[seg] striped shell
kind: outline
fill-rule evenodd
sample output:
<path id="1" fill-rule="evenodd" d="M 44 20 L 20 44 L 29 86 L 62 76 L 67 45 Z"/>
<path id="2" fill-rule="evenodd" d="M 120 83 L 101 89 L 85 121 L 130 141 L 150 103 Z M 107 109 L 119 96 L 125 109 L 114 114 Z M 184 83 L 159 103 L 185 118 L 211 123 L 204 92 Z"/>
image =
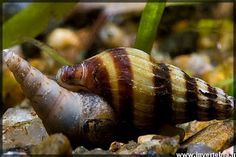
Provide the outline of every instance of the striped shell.
<path id="1" fill-rule="evenodd" d="M 194 119 L 199 120 L 221 119 L 229 117 L 232 113 L 234 109 L 234 105 L 233 98 L 225 94 L 224 91 L 218 88 L 212 87 L 201 79 L 191 77 L 177 67 L 167 64 L 154 62 L 149 54 L 133 48 L 124 48 L 122 47 L 108 50 L 84 61 L 80 64 L 72 66 L 64 66 L 58 71 L 57 80 L 60 85 L 70 90 L 77 91 L 82 89 L 86 89 L 103 97 L 114 109 L 120 121 L 126 121 L 128 124 L 136 126 L 138 128 L 153 128 L 164 122 L 174 122 L 176 123 L 189 121 Z"/>

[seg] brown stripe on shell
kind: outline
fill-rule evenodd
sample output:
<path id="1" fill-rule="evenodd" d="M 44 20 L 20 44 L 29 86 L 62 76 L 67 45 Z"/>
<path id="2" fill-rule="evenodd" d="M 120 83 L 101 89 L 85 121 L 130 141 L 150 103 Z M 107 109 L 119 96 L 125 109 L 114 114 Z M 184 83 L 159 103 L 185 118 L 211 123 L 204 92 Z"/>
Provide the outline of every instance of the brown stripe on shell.
<path id="1" fill-rule="evenodd" d="M 225 92 L 224 96 L 225 100 L 225 103 L 229 104 L 230 103 L 230 99 L 229 101 L 227 94 Z"/>
<path id="2" fill-rule="evenodd" d="M 161 63 L 154 66 L 153 67 L 154 78 L 155 96 L 154 104 L 155 106 L 154 110 L 155 114 L 157 123 L 163 122 L 168 121 L 166 122 L 171 122 L 172 108 L 172 101 L 173 103 L 172 96 L 172 89 L 170 73 L 168 68 L 165 64 Z"/>
<path id="3" fill-rule="evenodd" d="M 212 87 L 204 81 L 196 78 L 196 80 L 198 84 L 199 88 L 198 86 L 199 98 L 200 96 L 198 107 L 198 120 L 209 120 L 214 119 L 218 116 L 219 112 L 217 110 L 216 112 L 217 99 L 216 101 L 217 96 L 217 92 L 215 88 Z"/>
<path id="4" fill-rule="evenodd" d="M 118 48 L 110 50 L 110 55 L 112 56 L 113 60 L 116 70 L 118 81 L 119 99 L 118 98 L 119 104 L 119 117 L 123 119 L 123 118 L 129 122 L 133 123 L 133 109 L 134 111 L 133 102 L 133 81 L 132 83 L 133 78 L 132 69 L 131 65 L 130 60 L 125 49 L 121 48 Z"/>
<path id="5" fill-rule="evenodd" d="M 84 65 L 86 66 L 86 74 L 87 72 L 86 81 L 86 85 L 84 85 L 93 91 L 91 92 L 94 92 L 103 97 L 108 103 L 112 105 L 113 103 L 113 97 L 109 80 L 109 75 L 105 65 L 103 63 L 102 59 L 98 56 L 96 56 L 84 61 Z"/>
<path id="6" fill-rule="evenodd" d="M 197 114 L 198 108 L 198 91 L 197 91 L 198 89 L 197 84 L 195 79 L 190 77 L 190 76 L 185 73 L 184 78 L 185 76 L 186 84 L 186 96 L 185 94 L 186 100 L 186 117 L 190 120 L 199 119 L 197 118 L 198 116 L 198 112 Z"/>
<path id="7" fill-rule="evenodd" d="M 214 108 L 214 105 L 216 105 L 217 93 L 216 89 L 213 87 L 212 87 L 208 84 L 207 83 L 208 89 L 208 93 L 201 92 L 203 93 L 202 94 L 208 98 L 208 102 L 209 108 L 207 109 L 208 113 L 208 115 L 209 119 L 216 118 L 217 116 L 216 112 L 217 113 L 215 106 Z"/>
<path id="8" fill-rule="evenodd" d="M 208 88 L 209 94 L 206 94 L 207 98 L 208 96 L 209 105 L 212 106 L 216 103 L 217 96 L 217 92 L 215 88 L 210 86 L 208 83 Z"/>

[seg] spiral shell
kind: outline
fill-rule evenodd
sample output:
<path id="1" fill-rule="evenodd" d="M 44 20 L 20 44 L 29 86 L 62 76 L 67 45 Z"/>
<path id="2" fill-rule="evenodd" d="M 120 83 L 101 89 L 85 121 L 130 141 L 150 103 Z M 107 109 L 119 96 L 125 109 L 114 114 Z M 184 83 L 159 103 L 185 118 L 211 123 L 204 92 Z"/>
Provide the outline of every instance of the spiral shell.
<path id="1" fill-rule="evenodd" d="M 139 128 L 155 128 L 159 124 L 165 122 L 172 122 L 176 123 L 189 121 L 194 119 L 199 120 L 221 119 L 229 117 L 232 113 L 234 108 L 234 103 L 232 97 L 228 96 L 223 90 L 211 86 L 202 80 L 197 78 L 192 78 L 180 69 L 172 65 L 161 63 L 157 63 L 146 53 L 137 49 L 131 48 L 121 48 L 107 50 L 82 62 L 83 63 L 71 66 L 64 66 L 58 71 L 57 80 L 60 85 L 70 90 L 77 91 L 85 89 L 95 93 L 101 96 L 112 106 L 120 121 L 125 121 L 129 124 Z"/>
<path id="2" fill-rule="evenodd" d="M 9 69 L 14 75 L 17 81 L 21 86 L 24 93 L 31 102 L 34 109 L 39 117 L 42 121 L 46 129 L 49 134 L 56 133 L 62 133 L 68 137 L 73 145 L 74 146 L 81 144 L 90 146 L 92 145 L 96 146 L 100 146 L 104 144 L 109 145 L 113 138 L 113 131 L 116 125 L 116 122 L 113 110 L 106 101 L 102 98 L 92 93 L 84 93 L 86 92 L 76 93 L 72 92 L 65 89 L 60 86 L 54 81 L 48 78 L 22 58 L 15 54 L 10 50 L 6 50 L 3 54 L 3 59 L 7 65 Z"/>

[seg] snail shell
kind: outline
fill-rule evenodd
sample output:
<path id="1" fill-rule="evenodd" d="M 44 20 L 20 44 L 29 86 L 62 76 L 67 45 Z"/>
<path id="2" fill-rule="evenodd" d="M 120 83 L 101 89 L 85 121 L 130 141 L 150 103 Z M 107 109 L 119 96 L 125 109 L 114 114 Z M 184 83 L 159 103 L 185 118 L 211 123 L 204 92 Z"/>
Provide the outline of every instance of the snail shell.
<path id="1" fill-rule="evenodd" d="M 11 51 L 4 51 L 3 54 L 3 59 L 7 65 L 14 75 L 16 79 L 21 86 L 24 93 L 31 101 L 33 107 L 39 117 L 42 121 L 46 129 L 49 134 L 56 133 L 62 133 L 66 135 L 70 140 L 73 146 L 80 144 L 91 146 L 99 146 L 109 144 L 112 140 L 114 135 L 113 134 L 114 127 L 116 126 L 116 122 L 113 110 L 101 97 L 92 93 L 87 93 L 83 92 L 79 93 L 75 93 L 67 90 L 58 85 L 55 81 L 49 79 L 39 71 L 33 67 L 26 61 Z"/>
<path id="2" fill-rule="evenodd" d="M 192 78 L 180 69 L 172 65 L 161 63 L 157 63 L 146 53 L 137 49 L 120 47 L 113 49 L 107 50 L 82 62 L 83 63 L 71 66 L 65 66 L 60 69 L 57 74 L 57 82 L 62 86 L 73 91 L 78 91 L 82 89 L 85 89 L 95 93 L 103 97 L 111 105 L 120 121 L 124 121 L 131 125 L 141 129 L 149 129 L 154 128 L 161 123 L 166 122 L 178 123 L 193 120 L 199 120 L 222 119 L 227 118 L 232 115 L 234 108 L 233 98 L 227 95 L 223 90 L 211 86 L 202 80 L 197 78 Z"/>

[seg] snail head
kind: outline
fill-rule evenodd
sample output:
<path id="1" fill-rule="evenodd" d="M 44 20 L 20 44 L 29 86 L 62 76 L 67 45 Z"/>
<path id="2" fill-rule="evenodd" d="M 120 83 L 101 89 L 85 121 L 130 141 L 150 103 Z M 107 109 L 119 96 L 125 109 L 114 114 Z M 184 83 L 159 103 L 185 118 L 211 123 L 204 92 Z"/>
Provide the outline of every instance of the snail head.
<path id="1" fill-rule="evenodd" d="M 74 91 L 78 91 L 82 89 L 84 90 L 85 89 L 86 91 L 86 87 L 84 86 L 85 76 L 85 69 L 83 64 L 77 64 L 79 65 L 69 66 L 64 66 L 58 70 L 56 77 L 56 80 L 59 85 L 69 90 Z"/>

